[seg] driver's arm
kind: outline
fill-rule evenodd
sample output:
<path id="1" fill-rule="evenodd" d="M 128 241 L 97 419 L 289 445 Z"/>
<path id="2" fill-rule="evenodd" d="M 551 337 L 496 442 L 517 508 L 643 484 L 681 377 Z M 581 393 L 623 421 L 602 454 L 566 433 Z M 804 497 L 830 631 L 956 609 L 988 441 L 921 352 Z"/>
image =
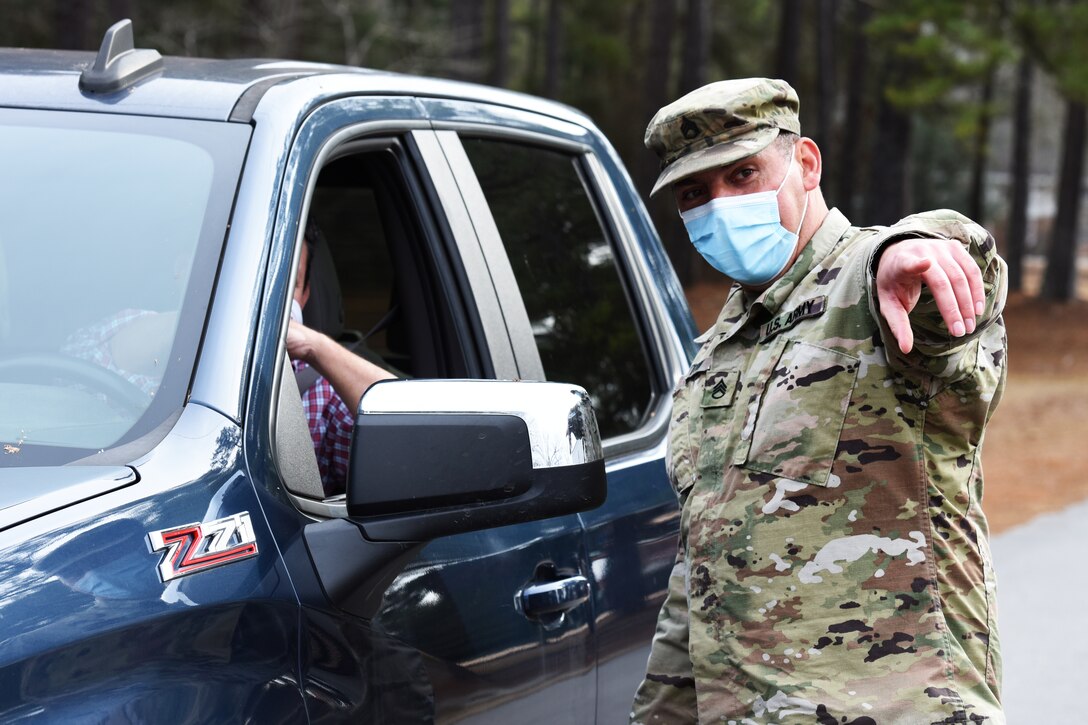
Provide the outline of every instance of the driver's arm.
<path id="1" fill-rule="evenodd" d="M 286 343 L 288 355 L 293 359 L 302 361 L 313 367 L 330 382 L 336 392 L 353 411 L 357 410 L 362 395 L 374 382 L 395 378 L 391 373 L 354 354 L 327 336 L 292 320 L 289 324 Z"/>

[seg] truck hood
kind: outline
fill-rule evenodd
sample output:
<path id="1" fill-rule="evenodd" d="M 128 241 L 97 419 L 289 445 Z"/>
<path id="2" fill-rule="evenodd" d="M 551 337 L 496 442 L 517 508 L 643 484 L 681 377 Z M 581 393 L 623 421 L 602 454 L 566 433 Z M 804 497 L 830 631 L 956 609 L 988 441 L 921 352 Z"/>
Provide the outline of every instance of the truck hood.
<path id="1" fill-rule="evenodd" d="M 135 469 L 127 466 L 62 466 L 64 467 L 0 468 L 0 531 L 50 512 L 137 482 L 139 477 Z"/>

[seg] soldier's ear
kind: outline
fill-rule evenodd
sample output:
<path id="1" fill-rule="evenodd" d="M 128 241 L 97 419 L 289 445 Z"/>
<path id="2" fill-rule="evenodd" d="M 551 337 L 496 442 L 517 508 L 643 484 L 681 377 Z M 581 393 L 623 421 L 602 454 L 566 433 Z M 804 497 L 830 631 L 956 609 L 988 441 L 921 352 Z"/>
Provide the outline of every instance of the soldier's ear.
<path id="1" fill-rule="evenodd" d="M 797 157 L 801 168 L 803 185 L 807 192 L 819 187 L 822 176 L 822 156 L 818 146 L 811 138 L 803 137 L 797 143 Z"/>

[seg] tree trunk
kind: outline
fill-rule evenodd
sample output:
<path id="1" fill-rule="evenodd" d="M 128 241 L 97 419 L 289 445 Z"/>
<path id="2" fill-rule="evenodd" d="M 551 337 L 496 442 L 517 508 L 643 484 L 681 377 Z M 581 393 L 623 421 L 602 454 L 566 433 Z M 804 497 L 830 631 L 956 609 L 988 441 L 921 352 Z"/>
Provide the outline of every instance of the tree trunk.
<path id="1" fill-rule="evenodd" d="M 1047 267 L 1041 295 L 1044 299 L 1056 301 L 1068 301 L 1075 296 L 1078 225 L 1085 147 L 1086 107 L 1084 103 L 1067 101 L 1065 128 L 1063 138 L 1062 158 L 1058 206 L 1051 246 L 1048 256 Z"/>
<path id="2" fill-rule="evenodd" d="M 493 61 L 491 77 L 492 85 L 500 87 L 508 87 L 509 81 L 510 29 L 509 0 L 493 0 Z"/>
<path id="3" fill-rule="evenodd" d="M 710 5 L 708 0 L 688 0 L 684 23 L 682 55 L 680 73 L 679 96 L 707 84 L 707 68 L 709 56 L 710 30 Z"/>
<path id="4" fill-rule="evenodd" d="M 87 39 L 88 19 L 91 10 L 89 0 L 55 0 L 54 7 L 55 48 L 71 50 L 98 50 L 101 35 L 94 42 L 89 44 Z"/>
<path id="5" fill-rule="evenodd" d="M 265 0 L 246 0 L 242 5 L 242 25 L 239 36 L 241 55 L 253 57 L 265 57 L 269 55 L 266 49 L 268 40 L 272 34 L 268 25 L 269 21 L 267 4 Z"/>
<path id="6" fill-rule="evenodd" d="M 911 133 L 911 117 L 895 107 L 883 93 L 880 100 L 877 121 L 877 131 L 872 150 L 865 218 L 863 224 L 893 224 L 904 216 L 909 208 L 909 156 Z M 894 78 L 896 73 L 886 73 L 883 78 Z M 850 173 L 850 168 L 844 168 L 842 173 Z"/>
<path id="7" fill-rule="evenodd" d="M 526 74 L 527 80 L 525 86 L 530 93 L 541 94 L 541 82 L 539 74 L 543 30 L 545 26 L 542 10 L 542 0 L 532 0 L 529 8 L 530 28 L 528 51 L 528 62 Z"/>
<path id="8" fill-rule="evenodd" d="M 483 59 L 484 23 L 483 4 L 474 0 L 452 0 L 450 4 L 451 30 L 453 42 L 450 75 L 456 79 L 474 81 L 482 80 L 481 68 Z"/>
<path id="9" fill-rule="evenodd" d="M 982 90 L 980 117 L 975 132 L 971 185 L 969 203 L 969 216 L 980 224 L 984 224 L 985 210 L 985 173 L 989 152 L 988 140 L 991 124 L 991 108 L 993 101 L 996 67 L 992 64 L 987 70 Z"/>
<path id="10" fill-rule="evenodd" d="M 644 66 L 642 119 L 647 123 L 660 108 L 672 100 L 669 96 L 668 84 L 671 68 L 672 42 L 676 4 L 675 0 L 651 0 L 649 17 L 649 39 Z M 658 160 L 648 153 L 640 156 L 641 162 L 638 166 L 637 182 L 642 191 L 648 194 L 659 172 Z"/>
<path id="11" fill-rule="evenodd" d="M 675 0 L 653 0 L 650 6 L 650 16 L 649 41 L 644 66 L 645 70 L 643 94 L 643 119 L 648 122 L 659 109 L 670 101 L 668 87 L 671 67 L 672 43 L 676 4 Z M 640 181 L 644 191 L 648 193 L 658 172 L 656 160 L 651 158 L 648 163 L 642 164 L 643 171 L 640 175 Z"/>
<path id="12" fill-rule="evenodd" d="M 669 95 L 669 84 L 672 56 L 672 42 L 676 16 L 677 0 L 652 0 L 649 4 L 649 32 L 646 53 L 642 117 L 647 123 L 660 108 L 673 100 Z M 677 223 L 674 202 L 670 192 L 665 191 L 648 203 L 648 209 L 682 285 L 688 285 L 692 280 L 691 261 L 693 249 L 682 227 Z M 660 171 L 659 161 L 653 153 L 646 151 L 638 157 L 640 162 L 636 165 L 636 184 L 644 194 L 648 194 Z"/>
<path id="13" fill-rule="evenodd" d="M 551 98 L 558 98 L 561 88 L 562 15 L 560 0 L 548 0 L 548 11 L 546 37 L 545 61 L 544 96 Z"/>
<path id="14" fill-rule="evenodd" d="M 687 0 L 683 26 L 683 41 L 681 49 L 678 97 L 705 85 L 708 81 L 708 72 L 711 18 L 711 7 L 708 0 Z M 694 281 L 699 263 L 699 256 L 683 229 L 675 220 L 675 205 L 668 192 L 662 192 L 663 199 L 656 199 L 649 208 L 681 284 L 687 286 Z M 652 184 L 659 170 L 658 165 L 651 165 L 655 158 L 648 151 L 644 154 L 648 158 L 646 176 L 647 190 Z M 662 42 L 661 34 L 655 24 L 651 41 Z M 665 22 L 668 18 L 655 16 L 654 23 Z M 658 98 L 663 104 L 672 99 Z M 662 10 L 655 5 L 655 13 Z M 648 82 L 647 93 L 652 91 Z M 650 112 L 657 112 L 655 106 Z"/>
<path id="15" fill-rule="evenodd" d="M 250 21 L 256 34 L 253 39 L 252 54 L 262 57 L 283 58 L 299 58 L 302 51 L 300 40 L 300 30 L 303 25 L 298 0 L 254 0 L 251 5 L 252 9 Z"/>
<path id="16" fill-rule="evenodd" d="M 865 27 L 869 21 L 871 9 L 868 3 L 855 0 L 851 31 L 852 45 L 847 86 L 845 125 L 840 143 L 840 162 L 837 170 L 839 183 L 839 197 L 836 203 L 848 218 L 853 218 L 860 207 L 855 198 L 856 190 L 855 182 L 862 166 L 860 155 L 863 118 L 863 104 L 868 68 L 868 46 Z"/>
<path id="17" fill-rule="evenodd" d="M 787 82 L 796 88 L 798 84 L 798 67 L 799 49 L 801 34 L 801 22 L 802 5 L 801 0 L 780 0 L 781 12 L 777 53 L 776 71 L 777 77 Z"/>
<path id="18" fill-rule="evenodd" d="M 816 123 L 812 136 L 827 158 L 833 158 L 832 143 L 832 122 L 835 97 L 836 66 L 835 41 L 835 14 L 836 4 L 835 0 L 819 0 L 818 12 L 817 55 L 817 80 Z"/>
<path id="19" fill-rule="evenodd" d="M 109 0 L 108 7 L 109 16 L 108 21 L 109 24 L 125 19 L 133 19 L 135 24 L 138 19 L 133 17 L 133 4 L 132 0 Z M 134 33 L 136 37 L 136 45 L 140 48 L 139 37 L 141 28 L 137 25 L 134 29 Z"/>
<path id="20" fill-rule="evenodd" d="M 1027 214 L 1031 174 L 1030 154 L 1032 86 L 1032 63 L 1025 53 L 1018 64 L 1016 94 L 1014 107 L 1013 152 L 1011 174 L 1012 182 L 1010 215 L 1006 231 L 1006 243 L 1005 256 L 1008 267 L 1008 283 L 1010 291 L 1020 291 L 1023 286 L 1023 259 L 1026 246 L 1027 226 Z"/>

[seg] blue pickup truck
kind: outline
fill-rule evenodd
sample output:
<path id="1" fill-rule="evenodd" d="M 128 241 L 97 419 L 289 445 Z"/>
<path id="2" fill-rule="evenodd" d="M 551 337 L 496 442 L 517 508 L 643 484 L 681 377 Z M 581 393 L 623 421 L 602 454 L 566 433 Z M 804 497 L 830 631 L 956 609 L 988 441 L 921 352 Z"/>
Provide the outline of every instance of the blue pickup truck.
<path id="1" fill-rule="evenodd" d="M 280 723 L 312 722 L 619 723 L 627 720 L 675 555 L 678 512 L 663 464 L 671 388 L 693 354 L 691 315 L 646 212 L 617 156 L 589 119 L 566 106 L 497 89 L 361 69 L 294 62 L 168 58 L 136 46 L 127 20 L 109 29 L 98 54 L 9 48 L 0 56 L 0 721 Z M 397 375 L 365 392 L 355 420 L 346 491 L 325 492 L 285 341 L 306 222 L 319 220 L 325 239 L 312 267 L 320 294 L 306 303 L 303 319 Z"/>

